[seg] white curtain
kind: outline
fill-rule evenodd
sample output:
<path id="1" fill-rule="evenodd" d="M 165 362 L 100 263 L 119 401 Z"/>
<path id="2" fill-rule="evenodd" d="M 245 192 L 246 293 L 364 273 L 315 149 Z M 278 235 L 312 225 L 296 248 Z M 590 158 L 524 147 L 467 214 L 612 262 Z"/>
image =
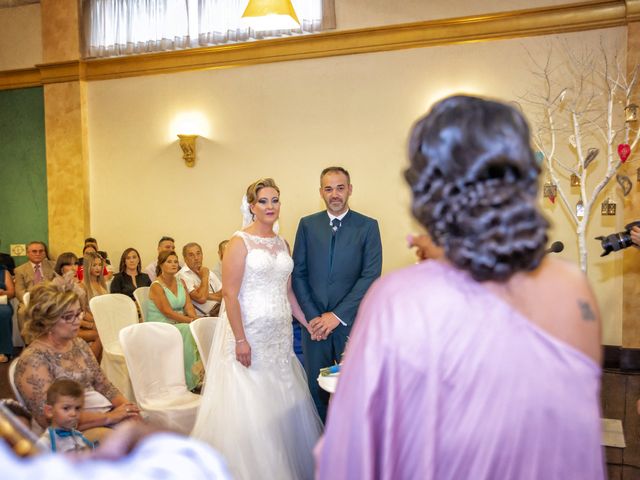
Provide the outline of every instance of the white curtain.
<path id="1" fill-rule="evenodd" d="M 85 4 L 85 12 L 87 24 L 87 56 L 92 57 L 100 57 L 116 55 L 126 55 L 188 47 L 190 42 L 187 0 L 88 0 Z"/>
<path id="2" fill-rule="evenodd" d="M 102 57 L 134 54 L 193 47 L 231 42 L 239 42 L 262 38 L 304 34 L 320 31 L 322 27 L 322 0 L 291 0 L 301 25 L 300 29 L 257 32 L 239 26 L 239 20 L 247 5 L 249 0 L 84 0 L 86 51 L 87 57 Z"/>
<path id="3" fill-rule="evenodd" d="M 291 0 L 301 25 L 299 29 L 291 30 L 279 30 L 260 32 L 256 32 L 250 29 L 239 27 L 240 19 L 250 0 L 198 0 L 198 42 L 200 46 L 231 42 L 237 42 L 270 37 L 276 37 L 316 32 L 322 30 L 322 0 Z"/>

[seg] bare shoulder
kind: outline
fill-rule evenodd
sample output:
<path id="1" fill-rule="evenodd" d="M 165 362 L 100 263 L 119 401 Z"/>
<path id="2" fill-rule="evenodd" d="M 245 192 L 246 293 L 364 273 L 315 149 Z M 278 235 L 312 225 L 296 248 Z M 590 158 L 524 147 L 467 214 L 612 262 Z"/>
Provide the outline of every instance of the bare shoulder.
<path id="1" fill-rule="evenodd" d="M 545 283 L 553 287 L 554 291 L 570 298 L 574 297 L 586 298 L 593 301 L 594 296 L 586 276 L 578 266 L 565 260 L 554 258 L 546 258 L 539 269 L 541 278 Z"/>
<path id="2" fill-rule="evenodd" d="M 235 255 L 243 253 L 243 251 L 245 255 L 247 251 L 245 241 L 240 234 L 234 234 L 230 239 L 225 250 L 225 256 L 228 254 L 235 254 Z"/>
<path id="3" fill-rule="evenodd" d="M 601 355 L 601 334 L 600 315 L 596 299 L 586 276 L 575 264 L 556 258 L 546 258 L 534 274 L 537 293 L 535 297 L 543 301 L 539 307 L 547 311 L 545 317 L 554 321 L 541 326 L 588 355 L 598 362 Z"/>

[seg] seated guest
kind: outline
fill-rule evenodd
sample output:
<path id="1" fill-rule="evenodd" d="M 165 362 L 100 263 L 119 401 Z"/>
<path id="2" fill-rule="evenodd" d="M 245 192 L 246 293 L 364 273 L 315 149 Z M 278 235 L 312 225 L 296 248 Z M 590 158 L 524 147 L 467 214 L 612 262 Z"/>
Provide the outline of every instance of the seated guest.
<path id="1" fill-rule="evenodd" d="M 5 268 L 4 265 L 0 265 L 0 363 L 6 363 L 13 354 L 13 345 L 12 341 L 13 333 L 13 325 L 12 321 L 13 313 L 13 308 L 9 302 L 15 295 L 15 291 L 13 281 L 8 269 Z"/>
<path id="2" fill-rule="evenodd" d="M 64 252 L 58 256 L 54 269 L 55 273 L 60 276 L 63 276 L 69 272 L 73 272 L 73 276 L 79 281 L 77 278 L 78 264 L 79 266 L 78 257 L 74 253 L 70 252 Z"/>
<path id="3" fill-rule="evenodd" d="M 53 269 L 54 264 L 46 258 L 46 252 L 45 243 L 38 241 L 33 241 L 27 244 L 26 250 L 27 256 L 29 261 L 15 269 L 15 276 L 14 280 L 16 296 L 19 302 L 18 311 L 18 325 L 22 329 L 26 320 L 25 316 L 26 308 L 24 302 L 24 294 L 32 287 L 42 282 L 51 280 L 55 277 L 55 273 Z"/>
<path id="4" fill-rule="evenodd" d="M 46 403 L 44 407 L 45 416 L 50 420 L 50 424 L 37 442 L 37 446 L 43 451 L 48 451 L 56 453 L 72 452 L 94 448 L 94 444 L 85 437 L 77 428 L 84 401 L 84 388 L 78 383 L 70 379 L 62 378 L 54 381 L 47 390 Z"/>
<path id="5" fill-rule="evenodd" d="M 184 282 L 193 304 L 199 316 L 217 316 L 220 308 L 220 302 L 222 298 L 222 284 L 218 278 L 208 268 L 203 266 L 203 256 L 201 248 L 196 242 L 187 243 L 183 248 L 183 257 L 186 264 L 177 274 L 178 278 L 182 279 Z"/>
<path id="6" fill-rule="evenodd" d="M 147 321 L 169 323 L 175 325 L 181 333 L 183 340 L 185 377 L 188 389 L 192 390 L 200 384 L 203 371 L 196 345 L 190 331 L 189 325 L 197 316 L 183 281 L 176 277 L 179 267 L 177 254 L 172 251 L 162 251 L 159 255 L 157 265 L 157 279 L 152 283 L 149 293 L 149 301 L 147 305 Z"/>
<path id="7" fill-rule="evenodd" d="M 4 265 L 7 270 L 9 270 L 9 272 L 13 277 L 15 266 L 15 262 L 12 256 L 8 254 L 1 252 L 0 253 L 0 265 Z"/>
<path id="8" fill-rule="evenodd" d="M 90 310 L 90 300 L 94 297 L 108 293 L 104 276 L 104 259 L 97 253 L 87 252 L 84 257 L 84 267 L 92 266 L 86 273 L 83 280 L 82 285 L 85 292 L 85 303 L 81 305 L 85 313 L 80 328 L 79 336 L 89 343 L 99 362 L 101 360 L 102 346 L 95 324 L 93 316 Z"/>
<path id="9" fill-rule="evenodd" d="M 87 237 L 84 242 L 85 246 L 88 244 L 92 244 L 95 248 L 98 254 L 105 260 L 106 264 L 107 265 L 111 265 L 110 258 L 109 260 L 108 255 L 106 251 L 101 251 L 99 248 L 98 243 L 96 238 L 92 237 Z"/>
<path id="10" fill-rule="evenodd" d="M 137 406 L 126 399 L 110 382 L 100 368 L 92 352 L 84 341 L 77 336 L 83 314 L 79 299 L 72 286 L 64 283 L 44 283 L 33 288 L 27 314 L 27 321 L 23 330 L 23 334 L 28 345 L 18 359 L 15 374 L 15 382 L 19 392 L 38 424 L 43 428 L 47 428 L 47 420 L 44 409 L 48 387 L 58 378 L 70 378 L 81 384 L 85 390 L 84 408 L 81 413 L 77 428 L 92 439 L 99 435 L 90 435 L 84 431 L 97 427 L 111 426 L 129 418 L 139 418 L 139 410 Z"/>
<path id="11" fill-rule="evenodd" d="M 158 243 L 157 250 L 158 255 L 164 251 L 175 251 L 175 242 L 173 238 L 168 236 L 162 236 Z M 152 282 L 156 279 L 157 259 L 153 262 L 145 267 L 144 271 L 149 277 Z"/>
<path id="12" fill-rule="evenodd" d="M 83 258 L 81 258 L 79 262 L 79 266 L 77 270 L 77 275 L 79 280 L 83 282 L 84 276 L 84 256 L 88 253 L 93 253 L 97 254 L 104 259 L 97 250 L 97 246 L 91 243 L 87 243 L 83 248 Z M 103 275 L 105 280 L 109 280 L 113 274 L 106 268 L 106 260 L 103 267 Z"/>
<path id="13" fill-rule="evenodd" d="M 130 247 L 125 250 L 121 256 L 118 273 L 114 275 L 110 288 L 110 293 L 120 293 L 128 296 L 135 301 L 133 293 L 137 288 L 151 285 L 151 281 L 146 273 L 141 273 L 141 260 L 138 251 L 134 248 Z"/>
<path id="14" fill-rule="evenodd" d="M 92 315 L 89 309 L 87 294 L 82 282 L 77 278 L 78 266 L 78 259 L 74 253 L 70 252 L 64 252 L 58 256 L 54 270 L 58 277 L 53 280 L 57 283 L 68 283 L 73 289 L 78 296 L 84 315 L 81 321 L 80 328 L 78 336 L 87 342 L 97 358 L 100 358 L 102 348 Z"/>
<path id="15" fill-rule="evenodd" d="M 548 223 L 539 209 L 538 191 L 540 167 L 536 161 L 526 120 L 516 109 L 503 103 L 464 96 L 453 96 L 440 101 L 413 127 L 409 147 L 410 166 L 404 173 L 413 195 L 411 211 L 443 254 L 387 275 L 373 283 L 360 307 L 348 345 L 336 392 L 332 398 L 316 478 L 439 479 L 604 479 L 606 473 L 602 447 L 599 396 L 601 369 L 600 321 L 596 301 L 584 274 L 573 264 L 545 255 Z"/>
<path id="16" fill-rule="evenodd" d="M 218 244 L 218 255 L 219 259 L 216 265 L 213 270 L 213 273 L 218 277 L 216 278 L 222 279 L 222 263 L 224 255 L 225 250 L 230 240 L 224 240 Z"/>

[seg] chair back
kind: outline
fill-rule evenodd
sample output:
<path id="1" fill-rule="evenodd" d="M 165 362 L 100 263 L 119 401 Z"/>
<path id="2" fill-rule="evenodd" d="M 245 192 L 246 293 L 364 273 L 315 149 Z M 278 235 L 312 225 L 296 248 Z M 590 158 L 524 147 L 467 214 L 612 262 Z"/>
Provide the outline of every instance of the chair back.
<path id="1" fill-rule="evenodd" d="M 13 393 L 17 401 L 26 407 L 26 404 L 19 392 L 15 382 L 15 372 L 18 360 L 16 357 L 10 364 L 8 370 L 9 383 L 10 383 Z"/>
<path id="2" fill-rule="evenodd" d="M 138 304 L 142 317 L 142 321 L 145 322 L 147 317 L 147 304 L 149 300 L 149 293 L 150 287 L 146 286 L 144 287 L 138 287 L 133 293 L 135 299 Z"/>
<path id="3" fill-rule="evenodd" d="M 119 334 L 120 343 L 123 349 L 135 396 L 143 408 L 145 403 L 158 398 L 168 398 L 185 393 L 189 393 L 186 384 L 184 368 L 182 335 L 174 325 L 157 322 L 133 324 L 122 329 Z"/>
<path id="4" fill-rule="evenodd" d="M 202 361 L 205 368 L 206 369 L 208 365 L 209 356 L 216 326 L 218 321 L 218 317 L 202 317 L 193 321 L 189 324 L 190 330 L 197 346 Z"/>
<path id="5" fill-rule="evenodd" d="M 115 293 L 117 294 L 106 294 L 93 297 L 89 303 L 100 338 L 105 349 L 110 350 L 112 346 L 119 345 L 119 333 L 121 329 L 127 326 L 138 322 L 137 310 L 134 301 L 126 295 Z M 114 353 L 122 353 L 119 351 Z"/>

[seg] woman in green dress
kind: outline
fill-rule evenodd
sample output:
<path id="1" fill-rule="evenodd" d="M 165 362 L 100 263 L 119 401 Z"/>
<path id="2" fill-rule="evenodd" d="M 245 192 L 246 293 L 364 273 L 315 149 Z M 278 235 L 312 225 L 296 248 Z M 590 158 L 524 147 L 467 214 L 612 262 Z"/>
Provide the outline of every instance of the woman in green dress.
<path id="1" fill-rule="evenodd" d="M 188 390 L 192 390 L 200 384 L 203 370 L 195 342 L 191 334 L 189 325 L 196 317 L 196 313 L 183 281 L 176 278 L 176 274 L 180 268 L 177 254 L 173 251 L 164 251 L 159 254 L 156 270 L 157 278 L 151 285 L 149 293 L 149 301 L 147 305 L 147 321 L 163 322 L 175 325 L 181 333 L 183 341 L 185 377 Z"/>

